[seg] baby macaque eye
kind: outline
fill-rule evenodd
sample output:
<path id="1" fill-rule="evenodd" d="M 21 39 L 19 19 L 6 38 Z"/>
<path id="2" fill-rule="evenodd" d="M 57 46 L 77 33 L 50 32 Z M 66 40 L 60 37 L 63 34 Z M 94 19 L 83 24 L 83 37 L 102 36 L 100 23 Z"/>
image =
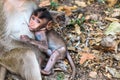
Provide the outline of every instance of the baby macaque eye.
<path id="1" fill-rule="evenodd" d="M 32 20 L 36 20 L 34 19 L 36 18 L 32 17 L 31 16 Z"/>
<path id="2" fill-rule="evenodd" d="M 37 23 L 41 23 L 39 22 L 41 21 L 37 20 L 36 19 Z"/>

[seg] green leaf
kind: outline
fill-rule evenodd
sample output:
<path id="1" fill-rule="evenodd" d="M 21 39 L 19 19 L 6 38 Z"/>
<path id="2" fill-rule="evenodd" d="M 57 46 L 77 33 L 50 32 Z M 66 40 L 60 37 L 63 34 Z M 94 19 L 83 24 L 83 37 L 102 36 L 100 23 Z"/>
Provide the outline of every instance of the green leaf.
<path id="1" fill-rule="evenodd" d="M 51 4 L 49 5 L 53 8 L 59 7 L 58 6 L 58 4 L 56 2 L 52 1 L 50 2 Z"/>
<path id="2" fill-rule="evenodd" d="M 58 73 L 57 76 L 57 80 L 64 80 L 64 76 L 65 77 L 63 73 Z"/>

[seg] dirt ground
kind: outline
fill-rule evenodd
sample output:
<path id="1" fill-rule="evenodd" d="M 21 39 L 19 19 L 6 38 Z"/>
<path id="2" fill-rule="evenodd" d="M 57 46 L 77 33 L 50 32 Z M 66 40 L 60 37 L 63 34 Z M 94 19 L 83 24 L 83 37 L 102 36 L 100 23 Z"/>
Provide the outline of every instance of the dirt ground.
<path id="1" fill-rule="evenodd" d="M 111 17 L 111 14 L 113 14 L 115 9 L 120 7 L 120 2 L 116 3 L 116 6 L 119 6 L 119 7 L 115 7 L 115 5 L 113 5 L 113 7 L 109 7 L 108 8 L 107 3 L 102 3 L 95 0 L 66 0 L 64 3 L 64 0 L 60 0 L 61 2 L 59 3 L 65 5 L 67 2 L 67 5 L 71 6 L 76 5 L 78 10 L 75 12 L 73 11 L 71 15 L 64 18 L 68 18 L 69 22 L 65 27 L 57 27 L 57 29 L 55 28 L 65 40 L 69 51 L 75 64 L 76 68 L 76 74 L 74 80 L 120 80 L 120 76 L 119 78 L 120 72 L 120 60 L 118 60 L 113 56 L 119 54 L 120 54 L 120 52 L 115 53 L 115 51 L 113 50 L 109 50 L 104 48 L 104 50 L 99 46 L 101 41 L 104 36 L 104 32 L 110 23 L 114 22 L 106 19 L 105 17 Z M 65 60 L 64 60 L 60 63 L 56 64 L 53 70 L 55 72 L 49 76 L 43 76 L 43 80 L 69 80 L 69 76 L 71 75 L 72 71 L 70 67 L 69 63 L 66 58 Z M 19 77 L 19 76 L 12 74 L 8 72 L 5 80 L 24 80 Z M 87 58 L 82 64 L 81 61 L 82 59 L 85 60 L 81 57 L 83 56 L 82 53 L 93 54 L 95 57 L 91 59 L 87 57 Z M 76 3 L 73 3 L 73 1 L 77 1 L 80 2 L 82 1 L 86 3 L 86 7 L 82 7 Z M 118 33 L 116 36 L 116 41 L 120 41 L 120 36 Z M 120 19 L 120 15 L 114 18 Z M 51 10 L 57 10 L 55 9 L 51 8 L 53 9 Z M 51 9 L 49 5 L 48 8 L 50 8 Z M 102 0 L 104 1 L 106 0 Z"/>

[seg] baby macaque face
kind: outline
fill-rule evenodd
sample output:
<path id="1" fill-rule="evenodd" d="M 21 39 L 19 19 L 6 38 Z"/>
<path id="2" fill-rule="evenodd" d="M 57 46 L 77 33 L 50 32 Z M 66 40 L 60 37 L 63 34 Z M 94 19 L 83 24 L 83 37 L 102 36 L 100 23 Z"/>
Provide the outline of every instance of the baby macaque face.
<path id="1" fill-rule="evenodd" d="M 44 18 L 42 19 L 41 20 L 38 16 L 32 15 L 30 19 L 29 26 L 30 31 L 36 31 L 45 29 L 47 25 L 48 21 L 48 20 Z"/>

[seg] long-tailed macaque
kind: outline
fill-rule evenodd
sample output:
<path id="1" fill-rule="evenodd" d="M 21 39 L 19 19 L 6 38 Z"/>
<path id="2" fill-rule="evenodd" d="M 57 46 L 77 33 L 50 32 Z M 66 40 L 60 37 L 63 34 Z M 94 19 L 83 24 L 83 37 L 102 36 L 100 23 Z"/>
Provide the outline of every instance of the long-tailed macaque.
<path id="1" fill-rule="evenodd" d="M 30 32 L 27 24 L 29 21 L 29 19 L 33 10 L 37 8 L 37 5 L 35 4 L 37 0 L 0 0 L 0 9 L 2 9 L 0 13 L 0 32 L 3 32 L 0 35 L 0 68 L 0 80 L 4 80 L 6 69 L 13 73 L 17 74 L 19 75 L 26 80 L 42 80 L 40 70 L 41 72 L 39 61 L 40 61 L 39 58 L 41 57 L 41 53 L 38 48 L 33 47 L 29 44 L 26 44 L 20 41 L 20 35 L 27 35 L 32 38 L 34 39 L 34 37 L 32 33 Z"/>
<path id="2" fill-rule="evenodd" d="M 32 39 L 30 38 L 26 35 L 21 35 L 21 40 L 22 40 L 31 44 L 35 45 L 42 51 L 46 53 L 48 53 L 46 54 L 50 56 L 50 57 L 45 68 L 42 71 L 41 69 L 42 74 L 49 75 L 51 72 L 51 70 L 57 61 L 61 59 L 64 59 L 65 57 L 66 56 L 69 61 L 71 66 L 73 70 L 73 72 L 71 78 L 75 76 L 75 66 L 71 57 L 67 50 L 67 48 L 64 41 L 57 32 L 54 31 L 51 26 L 52 26 L 52 17 L 49 12 L 46 8 L 39 8 L 35 10 L 32 15 L 30 19 L 29 26 L 30 31 L 32 31 L 35 35 L 35 39 Z"/>

